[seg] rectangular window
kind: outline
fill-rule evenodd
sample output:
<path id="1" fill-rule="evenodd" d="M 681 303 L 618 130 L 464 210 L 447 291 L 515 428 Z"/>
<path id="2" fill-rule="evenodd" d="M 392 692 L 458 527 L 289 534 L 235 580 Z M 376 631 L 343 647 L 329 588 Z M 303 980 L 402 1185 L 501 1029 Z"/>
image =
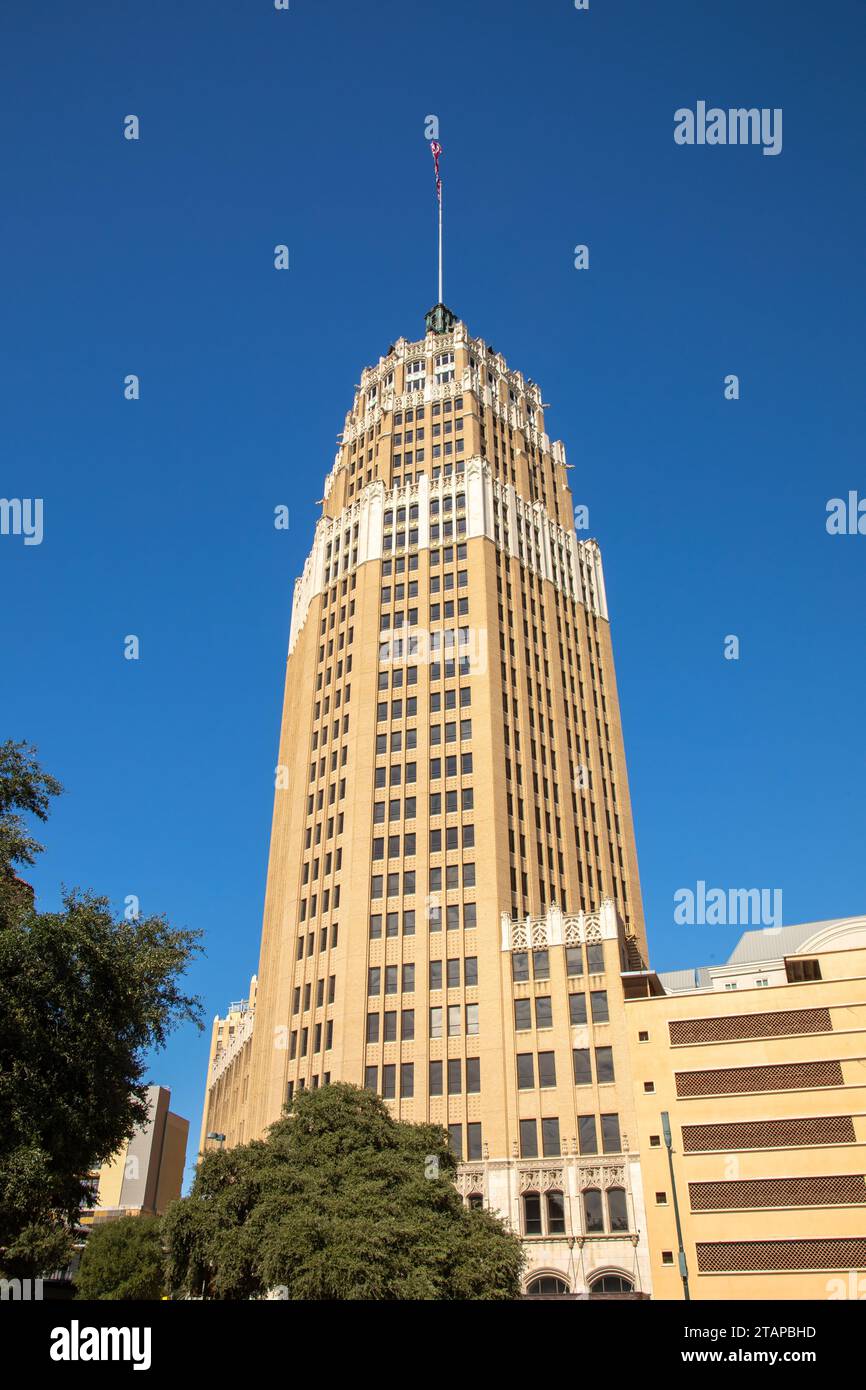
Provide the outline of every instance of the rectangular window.
<path id="1" fill-rule="evenodd" d="M 589 1049 L 573 1049 L 573 1069 L 575 1085 L 590 1085 L 592 1080 L 590 1054 Z"/>
<path id="2" fill-rule="evenodd" d="M 542 1132 L 542 1147 L 543 1157 L 560 1156 L 561 1152 L 559 1125 L 558 1118 L 542 1118 L 541 1124 Z"/>
<path id="3" fill-rule="evenodd" d="M 365 1069 L 365 1088 L 374 1091 L 378 1090 L 378 1068 L 375 1066 L 367 1066 Z"/>
<path id="4" fill-rule="evenodd" d="M 586 949 L 587 961 L 587 969 L 589 973 L 603 973 L 605 968 L 604 961 L 604 949 L 601 943 L 587 945 Z"/>
<path id="5" fill-rule="evenodd" d="M 452 1058 L 447 1061 L 448 1089 L 448 1095 L 457 1095 L 462 1093 L 462 1067 L 461 1060 Z"/>
<path id="6" fill-rule="evenodd" d="M 443 1062 L 430 1060 L 429 1065 L 429 1092 L 430 1096 L 441 1096 L 443 1093 Z"/>
<path id="7" fill-rule="evenodd" d="M 532 1025 L 531 1006 L 531 999 L 516 999 L 514 1005 L 515 1031 L 525 1031 L 531 1029 Z"/>
<path id="8" fill-rule="evenodd" d="M 379 1040 L 379 1013 L 368 1013 L 367 1018 L 367 1030 L 366 1039 L 368 1043 L 377 1043 Z"/>
<path id="9" fill-rule="evenodd" d="M 442 988 L 442 960 L 431 960 L 429 963 L 429 989 L 434 990 L 438 990 Z"/>
<path id="10" fill-rule="evenodd" d="M 602 1146 L 604 1153 L 618 1153 L 622 1151 L 618 1114 L 601 1114 Z"/>
<path id="11" fill-rule="evenodd" d="M 552 1006 L 550 996 L 538 996 L 535 1001 L 536 1007 L 536 1028 L 543 1029 L 552 1027 Z"/>
<path id="12" fill-rule="evenodd" d="M 460 1036 L 461 1032 L 461 1008 L 459 1004 L 448 1006 L 448 1037 Z"/>
<path id="13" fill-rule="evenodd" d="M 540 1087 L 554 1087 L 556 1083 L 555 1054 L 553 1051 L 538 1052 L 538 1074 Z"/>
<path id="14" fill-rule="evenodd" d="M 583 974 L 583 952 L 581 946 L 566 947 L 566 960 L 567 974 L 569 977 L 580 976 Z"/>
<path id="15" fill-rule="evenodd" d="M 569 1011 L 570 1023 L 575 1026 L 587 1024 L 587 1012 L 586 995 L 582 994 L 569 994 Z"/>
<path id="16" fill-rule="evenodd" d="M 534 1057 L 532 1053 L 517 1054 L 517 1083 L 519 1089 L 533 1089 L 535 1084 L 534 1077 Z"/>
<path id="17" fill-rule="evenodd" d="M 415 1035 L 414 1020 L 414 1009 L 402 1009 L 401 1028 L 401 1037 L 403 1041 L 408 1041 L 413 1040 Z"/>
<path id="18" fill-rule="evenodd" d="M 529 1120 L 520 1120 L 519 1124 L 520 1144 L 520 1153 L 522 1158 L 538 1158 L 537 1135 L 537 1125 L 534 1119 Z"/>
<path id="19" fill-rule="evenodd" d="M 467 1137 L 466 1156 L 468 1160 L 480 1160 L 482 1157 L 482 1127 L 480 1122 L 471 1122 L 467 1124 Z"/>
<path id="20" fill-rule="evenodd" d="M 579 1148 L 581 1155 L 593 1155 L 598 1153 L 598 1147 L 596 1121 L 595 1115 L 578 1115 L 578 1134 Z"/>
<path id="21" fill-rule="evenodd" d="M 441 1006 L 430 1007 L 430 1038 L 437 1039 L 442 1037 L 442 1017 L 443 1011 Z"/>
<path id="22" fill-rule="evenodd" d="M 476 1003 L 470 1003 L 466 1005 L 466 1032 L 467 1036 L 476 1036 L 479 1032 L 479 1005 Z"/>
<path id="23" fill-rule="evenodd" d="M 514 952 L 511 957 L 512 971 L 512 979 L 516 982 L 525 982 L 529 980 L 529 960 L 527 952 Z"/>
<path id="24" fill-rule="evenodd" d="M 605 1022 L 609 1021 L 608 997 L 606 991 L 592 991 L 590 995 L 592 1020 L 595 1022 Z"/>
<path id="25" fill-rule="evenodd" d="M 596 1047 L 596 1074 L 598 1083 L 612 1083 L 615 1079 L 612 1047 Z"/>
<path id="26" fill-rule="evenodd" d="M 480 1092 L 480 1059 L 476 1057 L 470 1057 L 466 1059 L 466 1089 L 468 1094 L 476 1094 Z"/>
<path id="27" fill-rule="evenodd" d="M 549 952 L 545 949 L 533 951 L 532 956 L 533 970 L 534 978 L 538 980 L 548 980 L 550 975 L 549 966 Z"/>
<path id="28" fill-rule="evenodd" d="M 401 1063 L 400 1093 L 402 1098 L 410 1098 L 414 1096 L 414 1063 Z"/>
<path id="29" fill-rule="evenodd" d="M 378 995 L 381 991 L 381 967 L 370 967 L 368 973 L 368 996 Z"/>

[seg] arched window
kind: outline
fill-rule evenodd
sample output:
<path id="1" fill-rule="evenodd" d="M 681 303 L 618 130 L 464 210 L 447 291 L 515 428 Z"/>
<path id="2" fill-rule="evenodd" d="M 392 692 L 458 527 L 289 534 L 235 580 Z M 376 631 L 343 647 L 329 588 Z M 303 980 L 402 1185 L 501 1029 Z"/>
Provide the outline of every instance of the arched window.
<path id="1" fill-rule="evenodd" d="M 590 1188 L 583 1191 L 584 1226 L 587 1233 L 592 1234 L 604 1231 L 604 1222 L 602 1196 L 600 1189 Z"/>
<path id="2" fill-rule="evenodd" d="M 473 1192 L 468 1195 L 467 1203 L 470 1208 L 477 1209 L 483 1209 L 484 1202 L 482 1193 L 477 1192 Z"/>
<path id="3" fill-rule="evenodd" d="M 563 1193 L 559 1191 L 549 1191 L 546 1195 L 547 1235 L 564 1235 L 566 1231 L 565 1206 Z"/>
<path id="4" fill-rule="evenodd" d="M 607 1196 L 609 1223 L 609 1230 L 613 1233 L 629 1231 L 629 1224 L 625 1189 L 616 1187 L 608 1189 Z"/>
<path id="5" fill-rule="evenodd" d="M 633 1283 L 625 1276 L 614 1274 L 606 1274 L 592 1282 L 590 1290 L 592 1294 L 618 1294 L 629 1293 L 633 1291 Z"/>
<path id="6" fill-rule="evenodd" d="M 561 1295 L 570 1293 L 569 1284 L 562 1278 L 551 1275 L 541 1275 L 531 1280 L 526 1289 L 527 1296 L 534 1297 L 549 1295 Z"/>
<path id="7" fill-rule="evenodd" d="M 542 1220 L 541 1199 L 539 1193 L 529 1192 L 523 1195 L 523 1227 L 525 1236 L 542 1235 Z"/>

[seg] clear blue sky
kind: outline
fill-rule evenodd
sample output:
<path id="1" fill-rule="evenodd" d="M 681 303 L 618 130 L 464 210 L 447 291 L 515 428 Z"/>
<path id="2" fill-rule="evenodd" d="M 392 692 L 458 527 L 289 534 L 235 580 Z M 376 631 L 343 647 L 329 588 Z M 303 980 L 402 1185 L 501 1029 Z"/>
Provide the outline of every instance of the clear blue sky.
<path id="1" fill-rule="evenodd" d="M 435 296 L 432 173 L 423 117 L 440 116 L 447 215 L 446 302 L 544 389 L 551 432 L 567 445 L 575 491 L 603 548 L 653 963 L 662 968 L 724 959 L 737 931 L 673 925 L 673 892 L 686 885 L 781 887 L 788 923 L 864 911 L 864 678 L 866 537 L 828 537 L 826 500 L 866 488 L 863 441 L 866 8 L 859 2 L 593 0 L 582 14 L 568 0 L 358 4 L 297 0 L 282 14 L 268 0 L 75 4 L 7 2 L 2 19 L 3 237 L 2 495 L 45 498 L 43 545 L 0 536 L 3 736 L 30 739 L 67 788 L 45 832 L 48 849 L 33 877 L 43 909 L 56 905 L 60 881 L 89 887 L 204 930 L 207 954 L 191 975 L 209 1016 L 243 992 L 257 961 L 291 590 L 310 542 L 322 485 L 358 374 L 400 335 L 418 335 Z M 675 145 L 673 111 L 697 103 L 783 108 L 783 152 Z M 197 1137 L 208 1038 L 187 1030 L 151 1066 Z M 141 401 L 123 401 L 123 377 L 141 375 Z M 574 244 L 590 245 L 590 271 L 573 270 Z M 291 531 L 273 530 L 273 507 L 290 505 Z M 291 271 L 273 270 L 273 246 L 290 246 Z M 125 634 L 141 637 L 141 661 L 123 660 Z M 740 375 L 741 400 L 723 400 L 725 374 Z M 128 113 L 142 122 L 137 144 L 121 138 Z M 727 633 L 741 638 L 740 661 L 722 658 Z"/>

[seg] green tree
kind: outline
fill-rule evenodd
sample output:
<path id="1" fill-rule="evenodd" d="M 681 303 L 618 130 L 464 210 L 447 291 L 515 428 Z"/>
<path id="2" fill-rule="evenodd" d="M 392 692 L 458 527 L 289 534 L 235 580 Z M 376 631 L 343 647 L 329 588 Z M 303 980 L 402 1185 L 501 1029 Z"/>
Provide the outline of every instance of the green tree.
<path id="1" fill-rule="evenodd" d="M 76 1297 L 80 1299 L 112 1300 L 161 1299 L 165 1286 L 165 1261 L 160 1234 L 160 1218 L 142 1216 L 121 1218 L 96 1225 L 89 1233 L 75 1282 Z"/>
<path id="2" fill-rule="evenodd" d="M 59 783 L 39 769 L 34 748 L 9 742 L 0 745 L 0 1269 L 5 1277 L 27 1277 L 56 1267 L 68 1257 L 70 1233 L 80 1207 L 87 1204 L 87 1172 L 112 1156 L 147 1114 L 144 1055 L 163 1046 L 171 1029 L 186 1020 L 201 1021 L 199 1001 L 182 992 L 180 981 L 201 933 L 174 929 L 159 915 L 136 921 L 116 920 L 107 899 L 76 891 L 64 893 L 62 912 L 37 913 L 32 891 L 16 874 L 16 864 L 32 863 L 41 847 L 26 833 L 22 811 L 46 820 L 49 799 L 60 791 Z"/>
<path id="3" fill-rule="evenodd" d="M 350 1085 L 337 1084 L 298 1093 L 284 1118 L 271 1127 L 265 1140 L 206 1154 L 199 1162 L 192 1193 L 169 1208 L 163 1223 L 171 1287 L 223 1300 L 260 1297 L 275 1286 L 284 1286 L 292 1300 L 509 1299 L 519 1295 L 523 1255 L 519 1239 L 489 1212 L 465 1208 L 453 1183 L 456 1164 L 442 1127 L 395 1121 L 380 1097 Z"/>

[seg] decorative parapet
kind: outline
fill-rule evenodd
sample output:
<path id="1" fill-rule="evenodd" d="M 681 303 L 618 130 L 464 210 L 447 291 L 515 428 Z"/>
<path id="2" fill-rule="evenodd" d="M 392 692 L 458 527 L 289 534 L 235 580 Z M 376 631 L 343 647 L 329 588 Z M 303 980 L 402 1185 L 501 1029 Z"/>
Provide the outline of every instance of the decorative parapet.
<path id="1" fill-rule="evenodd" d="M 387 490 L 381 480 L 372 482 L 336 517 L 320 517 L 302 576 L 295 582 L 289 648 L 291 654 L 314 597 L 335 581 L 369 561 L 381 559 L 385 551 L 385 513 L 398 507 L 417 508 L 417 516 L 405 527 L 401 550 L 389 549 L 388 554 L 430 547 L 430 524 L 442 520 L 444 499 L 449 496 L 456 516 L 458 493 L 465 497 L 466 539 L 485 538 L 599 617 L 608 618 L 600 551 L 595 540 L 582 541 L 548 515 L 540 502 L 531 503 L 519 496 L 513 486 L 496 480 L 488 462 L 479 455 L 455 465 L 456 472 L 433 481 L 424 474 L 412 483 Z"/>
<path id="2" fill-rule="evenodd" d="M 209 1086 L 214 1085 L 233 1062 L 243 1049 L 245 1045 L 252 1038 L 255 1016 L 254 1011 L 250 1009 L 243 1013 L 241 1020 L 228 1044 L 214 1058 L 208 1082 Z"/>
<path id="3" fill-rule="evenodd" d="M 557 905 L 552 905 L 544 916 L 514 920 L 505 911 L 501 915 L 501 950 L 506 951 L 527 951 L 560 945 L 575 946 L 623 937 L 628 933 L 612 899 L 605 898 L 596 912 L 565 915 Z"/>

